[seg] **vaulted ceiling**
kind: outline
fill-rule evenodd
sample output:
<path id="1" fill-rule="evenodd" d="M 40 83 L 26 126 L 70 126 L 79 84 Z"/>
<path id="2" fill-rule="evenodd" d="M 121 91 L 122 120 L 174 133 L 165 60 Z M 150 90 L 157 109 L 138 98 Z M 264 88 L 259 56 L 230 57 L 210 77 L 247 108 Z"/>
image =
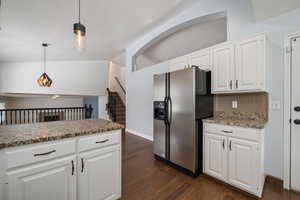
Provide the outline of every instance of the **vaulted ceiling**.
<path id="1" fill-rule="evenodd" d="M 122 51 L 129 42 L 155 25 L 157 22 L 166 17 L 176 13 L 192 4 L 195 0 L 131 0 L 127 1 L 121 0 L 81 0 L 82 10 L 82 22 L 87 28 L 87 40 L 86 51 L 82 53 L 78 53 L 74 47 L 74 35 L 72 31 L 73 25 L 77 20 L 78 12 L 78 0 L 2 0 L 1 21 L 3 30 L 0 33 L 0 61 L 31 61 L 40 60 L 42 55 L 41 42 L 47 42 L 51 44 L 48 51 L 49 59 L 54 60 L 91 60 L 110 59 Z"/>
<path id="2" fill-rule="evenodd" d="M 81 0 L 82 8 L 82 22 L 87 26 L 87 47 L 85 52 L 79 54 L 74 47 L 74 35 L 72 32 L 72 26 L 77 20 L 77 12 L 78 0 L 2 0 L 2 7 L 0 17 L 0 22 L 3 28 L 0 32 L 0 61 L 34 61 L 41 60 L 42 56 L 41 42 L 47 42 L 52 44 L 48 51 L 48 56 L 50 60 L 110 60 L 120 54 L 126 47 L 131 42 L 155 26 L 163 20 L 176 14 L 200 1 L 198 0 L 131 0 L 127 1 L 121 0 Z M 300 0 L 248 0 L 253 2 L 253 11 L 256 19 L 263 20 L 283 13 L 290 10 L 300 7 Z M 157 53 L 152 51 L 151 56 Z"/>

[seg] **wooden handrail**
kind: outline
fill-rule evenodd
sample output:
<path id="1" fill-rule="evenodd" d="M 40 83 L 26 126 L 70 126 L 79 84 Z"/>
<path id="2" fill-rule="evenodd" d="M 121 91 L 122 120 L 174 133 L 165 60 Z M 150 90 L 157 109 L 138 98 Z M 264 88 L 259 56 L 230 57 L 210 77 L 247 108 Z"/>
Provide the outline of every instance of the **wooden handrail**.
<path id="1" fill-rule="evenodd" d="M 125 94 L 126 94 L 126 90 L 125 89 L 122 85 L 118 78 L 116 76 L 115 79 L 118 84 L 124 93 Z"/>

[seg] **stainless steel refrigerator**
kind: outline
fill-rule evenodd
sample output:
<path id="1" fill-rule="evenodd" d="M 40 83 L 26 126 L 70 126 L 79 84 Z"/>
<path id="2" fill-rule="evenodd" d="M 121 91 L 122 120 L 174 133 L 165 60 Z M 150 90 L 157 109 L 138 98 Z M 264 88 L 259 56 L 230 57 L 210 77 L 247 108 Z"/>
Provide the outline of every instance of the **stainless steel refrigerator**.
<path id="1" fill-rule="evenodd" d="M 155 158 L 168 164 L 192 176 L 198 176 L 202 171 L 202 156 L 203 132 L 202 119 L 213 116 L 213 97 L 211 94 L 211 77 L 210 72 L 201 70 L 197 67 L 193 66 L 193 67 L 169 73 L 154 75 L 154 154 Z"/>

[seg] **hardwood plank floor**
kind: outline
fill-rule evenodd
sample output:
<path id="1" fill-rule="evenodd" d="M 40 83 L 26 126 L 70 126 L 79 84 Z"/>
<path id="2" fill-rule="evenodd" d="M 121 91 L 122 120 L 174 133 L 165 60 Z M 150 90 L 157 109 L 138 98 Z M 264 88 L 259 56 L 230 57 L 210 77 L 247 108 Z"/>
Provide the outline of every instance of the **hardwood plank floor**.
<path id="1" fill-rule="evenodd" d="M 196 178 L 192 178 L 172 168 L 161 162 L 157 161 L 153 158 L 152 147 L 152 142 L 140 137 L 127 133 L 123 135 L 122 160 L 123 167 L 122 170 L 122 200 L 247 200 L 258 199 L 253 196 L 227 185 L 207 176 L 203 176 Z M 300 200 L 300 195 L 295 193 L 284 190 L 280 184 L 273 182 L 266 182 L 263 194 L 263 200 Z"/>

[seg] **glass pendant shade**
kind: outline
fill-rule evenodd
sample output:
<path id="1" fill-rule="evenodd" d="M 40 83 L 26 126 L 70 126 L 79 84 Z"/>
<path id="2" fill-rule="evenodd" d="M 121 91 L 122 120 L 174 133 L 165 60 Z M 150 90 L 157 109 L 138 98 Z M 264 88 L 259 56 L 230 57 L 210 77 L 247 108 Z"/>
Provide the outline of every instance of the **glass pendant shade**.
<path id="1" fill-rule="evenodd" d="M 86 33 L 86 29 L 85 26 L 80 23 L 75 23 L 73 27 L 74 29 L 73 31 L 75 35 L 75 48 L 79 51 L 83 51 L 85 48 L 85 37 L 84 37 Z"/>
<path id="2" fill-rule="evenodd" d="M 38 84 L 42 87 L 50 87 L 52 85 L 52 81 L 50 77 L 45 73 L 43 73 L 37 80 Z"/>
<path id="3" fill-rule="evenodd" d="M 44 87 L 50 87 L 52 85 L 52 81 L 50 77 L 47 75 L 46 70 L 46 48 L 50 45 L 47 43 L 43 43 L 42 45 L 44 49 L 44 72 L 37 80 L 37 81 L 39 85 L 39 86 Z"/>
<path id="4" fill-rule="evenodd" d="M 75 48 L 79 51 L 83 51 L 85 48 L 85 43 L 86 27 L 82 24 L 81 23 L 81 0 L 78 0 L 78 22 L 73 25 L 73 31 L 75 35 Z"/>

